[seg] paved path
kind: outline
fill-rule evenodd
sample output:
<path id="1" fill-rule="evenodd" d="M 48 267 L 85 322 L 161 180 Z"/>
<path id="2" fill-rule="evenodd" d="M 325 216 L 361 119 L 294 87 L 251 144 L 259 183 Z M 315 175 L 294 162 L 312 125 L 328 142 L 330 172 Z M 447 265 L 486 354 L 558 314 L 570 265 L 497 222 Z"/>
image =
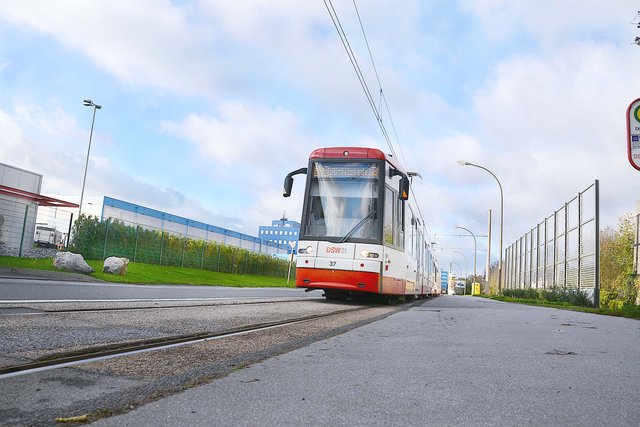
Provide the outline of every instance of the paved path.
<path id="1" fill-rule="evenodd" d="M 281 426 L 324 425 L 374 426 L 554 425 L 635 425 L 640 422 L 640 321 L 498 302 L 472 297 L 445 296 L 341 335 L 242 369 L 226 377 L 149 404 L 126 414 L 98 421 L 98 425 L 208 426 L 212 425 Z"/>

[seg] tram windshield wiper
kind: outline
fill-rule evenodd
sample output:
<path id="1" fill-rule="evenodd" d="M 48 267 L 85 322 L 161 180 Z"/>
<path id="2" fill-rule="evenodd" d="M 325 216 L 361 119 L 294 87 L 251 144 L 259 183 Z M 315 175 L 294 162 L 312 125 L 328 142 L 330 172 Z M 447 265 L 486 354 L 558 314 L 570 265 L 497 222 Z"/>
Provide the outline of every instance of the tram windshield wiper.
<path id="1" fill-rule="evenodd" d="M 376 209 L 373 209 L 370 213 L 361 220 L 347 233 L 345 235 L 339 242 L 339 243 L 343 243 L 348 239 L 357 231 L 370 219 L 374 217 L 376 213 Z"/>

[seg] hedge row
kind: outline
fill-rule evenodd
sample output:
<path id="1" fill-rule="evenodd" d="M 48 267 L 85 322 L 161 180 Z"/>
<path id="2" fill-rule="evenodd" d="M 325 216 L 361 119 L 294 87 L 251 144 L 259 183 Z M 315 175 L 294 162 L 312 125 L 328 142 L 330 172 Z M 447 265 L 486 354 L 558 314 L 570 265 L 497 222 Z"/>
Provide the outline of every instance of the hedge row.
<path id="1" fill-rule="evenodd" d="M 543 302 L 564 302 L 572 305 L 589 307 L 593 306 L 593 303 L 584 291 L 568 289 L 553 289 L 547 290 L 525 289 L 505 289 L 502 294 L 507 297 L 519 298 L 535 300 Z"/>
<path id="2" fill-rule="evenodd" d="M 82 215 L 79 219 L 74 222 L 70 250 L 82 254 L 86 259 L 101 260 L 111 256 L 125 257 L 134 262 L 182 267 L 188 267 L 235 274 L 250 274 L 283 277 L 287 277 L 288 260 L 279 259 L 267 254 L 262 254 L 220 243 L 200 240 L 179 236 L 158 230 L 151 230 L 136 226 L 129 226 L 117 220 L 108 219 L 102 222 L 96 217 Z"/>

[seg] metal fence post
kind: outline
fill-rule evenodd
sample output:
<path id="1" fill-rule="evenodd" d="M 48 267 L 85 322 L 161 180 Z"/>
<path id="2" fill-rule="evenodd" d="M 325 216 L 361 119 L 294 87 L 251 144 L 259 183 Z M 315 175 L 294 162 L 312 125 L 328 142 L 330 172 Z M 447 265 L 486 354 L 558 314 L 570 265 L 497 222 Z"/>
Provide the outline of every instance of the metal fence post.
<path id="1" fill-rule="evenodd" d="M 136 225 L 135 237 L 134 250 L 133 262 L 136 262 L 137 251 L 139 232 L 139 225 Z"/>
<path id="2" fill-rule="evenodd" d="M 533 227 L 530 232 L 529 259 L 529 288 L 533 288 L 533 229 L 534 231 Z M 536 286 L 537 288 L 537 283 Z"/>
<path id="3" fill-rule="evenodd" d="M 564 214 L 565 218 L 564 235 L 564 272 L 563 287 L 566 291 L 567 287 L 567 280 L 568 260 L 567 262 L 568 254 L 568 231 L 569 227 L 568 220 L 568 205 L 569 204 L 565 203 L 565 210 Z"/>
<path id="4" fill-rule="evenodd" d="M 595 252 L 595 268 L 594 301 L 594 306 L 599 308 L 600 277 L 600 235 L 599 231 L 600 223 L 599 215 L 600 211 L 599 200 L 599 180 L 595 179 L 595 231 L 596 235 Z"/>
<path id="5" fill-rule="evenodd" d="M 25 211 L 21 236 L 19 250 L 19 257 L 22 257 L 23 245 L 25 234 L 27 219 L 28 218 L 29 204 L 25 205 Z"/>
<path id="6" fill-rule="evenodd" d="M 582 193 L 578 193 L 578 230 L 577 228 L 578 235 L 578 243 L 577 264 L 578 262 L 577 269 L 577 290 L 581 289 L 581 267 L 582 261 L 581 263 L 582 245 Z"/>
<path id="7" fill-rule="evenodd" d="M 510 246 L 505 249 L 505 255 L 506 253 L 505 260 L 504 268 L 505 270 L 505 277 L 504 288 L 508 288 L 510 283 L 511 264 L 510 261 Z"/>
<path id="8" fill-rule="evenodd" d="M 164 232 L 162 229 L 161 234 L 161 241 L 159 259 L 159 265 L 162 265 L 163 246 L 164 238 Z"/>
<path id="9" fill-rule="evenodd" d="M 107 220 L 106 223 L 105 238 L 104 242 L 103 255 L 102 260 L 106 259 L 106 254 L 108 235 L 110 221 Z"/>
<path id="10" fill-rule="evenodd" d="M 65 249 L 69 250 L 68 249 L 70 242 L 71 233 L 73 221 L 73 217 L 74 215 L 75 214 L 71 213 L 70 218 L 67 236 L 65 247 Z"/>
<path id="11" fill-rule="evenodd" d="M 546 290 L 547 284 L 547 275 L 548 253 L 548 233 L 547 226 L 548 222 L 546 217 L 544 223 L 544 255 L 543 278 L 543 289 Z"/>
<path id="12" fill-rule="evenodd" d="M 539 258 L 539 224 L 537 224 L 532 231 L 535 230 L 535 238 L 536 236 L 535 243 L 535 289 L 538 290 L 538 280 L 539 272 L 538 274 Z M 532 238 L 532 273 L 533 271 L 533 263 L 534 255 L 533 253 L 534 243 Z M 532 284 L 534 280 L 532 276 Z"/>
<path id="13" fill-rule="evenodd" d="M 554 227 L 553 232 L 554 249 L 553 258 L 553 279 L 552 288 L 556 289 L 557 285 L 557 256 L 558 252 L 557 245 L 557 211 L 554 211 L 553 220 Z"/>
<path id="14" fill-rule="evenodd" d="M 187 239 L 186 234 L 183 241 L 183 244 L 181 258 L 181 267 L 184 267 L 184 259 L 186 243 L 187 243 Z"/>
<path id="15" fill-rule="evenodd" d="M 200 268 L 202 271 L 203 267 L 204 257 L 206 245 L 207 245 L 207 241 L 204 241 L 203 239 L 202 244 L 201 259 Z"/>

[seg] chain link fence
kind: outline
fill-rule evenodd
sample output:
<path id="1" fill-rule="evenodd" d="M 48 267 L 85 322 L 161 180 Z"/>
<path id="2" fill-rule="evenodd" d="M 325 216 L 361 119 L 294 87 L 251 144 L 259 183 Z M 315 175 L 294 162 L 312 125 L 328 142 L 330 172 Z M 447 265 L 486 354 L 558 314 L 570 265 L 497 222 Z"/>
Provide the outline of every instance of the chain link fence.
<path id="1" fill-rule="evenodd" d="M 206 236 L 196 236 L 110 219 L 102 221 L 95 217 L 82 217 L 80 221 L 75 220 L 73 209 L 44 206 L 0 197 L 0 256 L 28 258 L 52 258 L 57 251 L 68 250 L 82 254 L 86 260 L 103 260 L 110 256 L 125 257 L 134 262 L 168 266 L 187 267 L 227 273 L 287 277 L 289 263 L 282 245 L 255 238 L 245 238 L 239 233 L 228 231 L 229 236 L 209 235 L 211 239 L 224 238 L 229 242 L 202 239 Z"/>
<path id="2" fill-rule="evenodd" d="M 73 219 L 73 214 L 69 209 L 56 207 L 40 206 L 34 203 L 26 203 L 10 199 L 0 198 L 0 255 L 17 257 L 38 258 L 52 257 L 56 251 L 65 249 L 68 243 L 69 234 Z"/>
<path id="3" fill-rule="evenodd" d="M 234 246 L 220 242 L 195 238 L 189 234 L 172 232 L 158 228 L 146 226 L 120 220 L 109 219 L 102 221 L 95 217 L 83 217 L 74 223 L 70 249 L 81 254 L 88 259 L 105 259 L 110 256 L 126 257 L 133 262 L 180 267 L 184 267 L 236 274 L 245 274 L 287 277 L 289 261 L 272 255 L 279 248 L 267 240 L 252 244 L 251 249 Z"/>
<path id="4" fill-rule="evenodd" d="M 597 179 L 594 183 L 553 213 L 506 249 L 505 258 L 505 289 L 536 289 L 549 290 L 556 289 L 585 291 L 596 305 L 599 300 L 599 240 L 599 183 Z"/>

